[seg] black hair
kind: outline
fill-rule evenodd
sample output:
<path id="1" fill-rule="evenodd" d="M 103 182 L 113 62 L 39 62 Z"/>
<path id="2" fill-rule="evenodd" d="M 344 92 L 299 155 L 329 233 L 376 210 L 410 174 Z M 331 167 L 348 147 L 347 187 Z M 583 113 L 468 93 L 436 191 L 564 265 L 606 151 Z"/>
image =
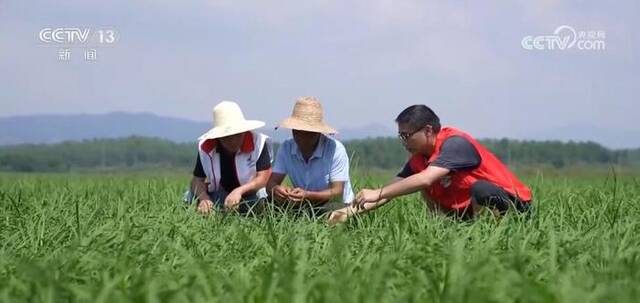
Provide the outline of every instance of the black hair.
<path id="1" fill-rule="evenodd" d="M 410 106 L 403 110 L 396 118 L 395 122 L 399 124 L 408 124 L 409 127 L 415 130 L 417 130 L 428 125 L 430 125 L 435 133 L 439 132 L 441 127 L 440 120 L 433 110 L 425 105 L 419 104 Z"/>

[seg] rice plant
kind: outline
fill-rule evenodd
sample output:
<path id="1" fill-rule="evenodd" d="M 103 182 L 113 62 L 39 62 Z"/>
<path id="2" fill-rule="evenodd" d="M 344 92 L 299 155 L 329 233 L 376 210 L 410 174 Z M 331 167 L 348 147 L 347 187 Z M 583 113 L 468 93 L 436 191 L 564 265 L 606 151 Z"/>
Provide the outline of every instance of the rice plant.
<path id="1" fill-rule="evenodd" d="M 63 174 L 38 175 L 2 174 L 0 183 L 0 302 L 363 302 L 636 302 L 640 296 L 640 186 L 635 176 L 570 177 L 532 177 L 524 179 L 534 188 L 536 203 L 533 215 L 529 218 L 508 215 L 499 220 L 487 215 L 467 224 L 427 213 L 418 195 L 407 196 L 377 211 L 337 226 L 329 226 L 322 220 L 271 212 L 261 216 L 244 217 L 226 214 L 201 215 L 180 201 L 189 176 L 169 175 L 131 175 Z M 355 176 L 356 189 L 384 183 L 385 177 Z"/>

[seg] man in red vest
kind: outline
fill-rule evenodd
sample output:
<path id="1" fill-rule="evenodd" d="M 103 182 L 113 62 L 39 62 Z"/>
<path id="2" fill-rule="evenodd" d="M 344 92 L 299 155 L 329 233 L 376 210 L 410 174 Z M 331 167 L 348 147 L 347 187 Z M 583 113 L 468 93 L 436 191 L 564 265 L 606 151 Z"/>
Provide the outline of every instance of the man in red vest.
<path id="1" fill-rule="evenodd" d="M 426 105 L 413 105 L 402 111 L 396 119 L 399 136 L 405 148 L 411 153 L 411 157 L 402 170 L 392 182 L 379 189 L 364 189 L 359 192 L 352 206 L 332 212 L 329 220 L 333 223 L 342 222 L 352 215 L 365 212 L 376 208 L 396 197 L 422 191 L 429 209 L 463 219 L 471 219 L 481 207 L 488 207 L 495 213 L 503 214 L 510 208 L 520 212 L 529 212 L 532 199 L 531 190 L 526 186 L 493 154 L 467 133 L 451 127 L 441 127 L 438 116 Z"/>

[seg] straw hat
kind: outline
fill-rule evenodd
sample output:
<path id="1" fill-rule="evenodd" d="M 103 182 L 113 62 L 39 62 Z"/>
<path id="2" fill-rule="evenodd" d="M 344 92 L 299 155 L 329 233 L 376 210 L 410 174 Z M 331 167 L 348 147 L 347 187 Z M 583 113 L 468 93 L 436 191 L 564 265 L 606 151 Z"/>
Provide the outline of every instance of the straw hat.
<path id="1" fill-rule="evenodd" d="M 246 120 L 240 108 L 237 103 L 230 101 L 223 101 L 214 107 L 213 112 L 214 127 L 204 134 L 199 137 L 200 140 L 205 139 L 213 139 L 238 134 L 265 126 L 265 123 L 261 121 L 253 120 Z"/>
<path id="2" fill-rule="evenodd" d="M 280 123 L 279 127 L 298 130 L 323 133 L 324 134 L 336 134 L 337 132 L 335 129 L 329 126 L 324 122 L 322 106 L 317 98 L 313 97 L 301 97 L 297 99 L 293 109 L 292 115 Z"/>

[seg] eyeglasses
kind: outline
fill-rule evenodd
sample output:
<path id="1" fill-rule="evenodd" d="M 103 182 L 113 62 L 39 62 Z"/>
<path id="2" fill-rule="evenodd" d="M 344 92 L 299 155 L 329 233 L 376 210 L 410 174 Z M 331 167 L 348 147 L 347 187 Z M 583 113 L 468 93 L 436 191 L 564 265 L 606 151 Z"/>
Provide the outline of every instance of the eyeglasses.
<path id="1" fill-rule="evenodd" d="M 420 128 L 412 132 L 400 132 L 399 131 L 398 136 L 402 142 L 407 142 L 407 140 L 415 134 L 421 131 L 427 127 L 427 126 Z"/>

